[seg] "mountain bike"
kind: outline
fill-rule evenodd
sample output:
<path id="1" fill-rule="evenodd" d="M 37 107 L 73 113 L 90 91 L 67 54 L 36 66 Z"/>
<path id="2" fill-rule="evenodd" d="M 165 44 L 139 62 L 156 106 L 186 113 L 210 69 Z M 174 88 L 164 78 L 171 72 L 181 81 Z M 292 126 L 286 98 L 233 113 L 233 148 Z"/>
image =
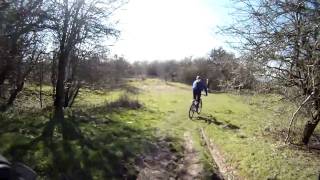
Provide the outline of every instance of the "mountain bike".
<path id="1" fill-rule="evenodd" d="M 200 97 L 199 102 L 197 100 L 193 100 L 189 110 L 189 118 L 192 119 L 194 115 L 195 112 L 199 114 L 201 113 L 202 107 L 202 100 Z"/>

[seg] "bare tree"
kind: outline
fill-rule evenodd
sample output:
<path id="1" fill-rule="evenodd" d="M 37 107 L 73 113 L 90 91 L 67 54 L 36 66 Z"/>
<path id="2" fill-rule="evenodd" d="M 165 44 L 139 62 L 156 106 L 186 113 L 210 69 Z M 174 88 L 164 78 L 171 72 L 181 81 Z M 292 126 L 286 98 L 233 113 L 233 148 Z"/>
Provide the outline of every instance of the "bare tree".
<path id="1" fill-rule="evenodd" d="M 86 0 L 52 0 L 47 4 L 52 8 L 49 13 L 50 17 L 47 25 L 54 34 L 53 38 L 57 47 L 57 73 L 55 89 L 54 106 L 53 120 L 50 126 L 44 130 L 44 135 L 52 137 L 53 129 L 56 122 L 64 124 L 64 114 L 63 109 L 66 105 L 66 97 L 71 98 L 65 94 L 70 92 L 67 87 L 71 83 L 67 81 L 72 79 L 72 77 L 68 77 L 67 68 L 70 62 L 70 59 L 74 58 L 75 51 L 81 49 L 86 49 L 95 48 L 95 45 L 100 43 L 103 38 L 107 36 L 118 36 L 118 31 L 108 24 L 108 19 L 110 15 L 118 6 L 120 1 L 112 0 L 101 1 L 93 0 L 92 1 Z M 66 135 L 63 131 L 64 137 Z"/>
<path id="2" fill-rule="evenodd" d="M 0 97 L 5 98 L 5 103 L 2 103 L 2 107 L 1 110 L 5 110 L 12 105 L 18 94 L 23 88 L 26 77 L 28 76 L 33 69 L 34 65 L 44 51 L 43 48 L 41 38 L 41 32 L 43 29 L 43 23 L 46 18 L 46 14 L 43 8 L 43 4 L 42 0 L 29 0 L 25 1 L 15 0 L 3 2 L 0 10 L 0 27 L 1 25 L 0 34 L 0 60 L 1 64 L 0 69 Z M 2 8 L 6 8 L 3 11 Z"/>
<path id="3" fill-rule="evenodd" d="M 320 120 L 320 80 L 319 37 L 319 25 L 320 21 L 319 17 L 320 13 L 319 5 L 319 1 L 311 0 L 295 0 L 291 1 L 283 0 L 273 0 L 275 1 L 265 0 L 254 1 L 248 0 L 242 0 L 236 13 L 237 21 L 232 27 L 226 28 L 226 32 L 240 38 L 240 44 L 244 51 L 252 53 L 254 56 L 253 60 L 260 63 L 260 65 L 266 69 L 266 75 L 277 80 L 278 83 L 288 88 L 293 87 L 297 88 L 300 99 L 309 115 L 311 119 L 306 122 L 303 134 L 302 142 L 307 144 L 315 128 Z M 307 102 L 303 101 L 308 98 Z"/>

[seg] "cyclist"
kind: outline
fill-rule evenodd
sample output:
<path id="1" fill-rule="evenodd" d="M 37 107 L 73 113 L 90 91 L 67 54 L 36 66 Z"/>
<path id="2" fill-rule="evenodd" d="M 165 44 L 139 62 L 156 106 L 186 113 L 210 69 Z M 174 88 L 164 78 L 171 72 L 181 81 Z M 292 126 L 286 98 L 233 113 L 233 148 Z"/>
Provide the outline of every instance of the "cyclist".
<path id="1" fill-rule="evenodd" d="M 201 97 L 201 92 L 204 91 L 205 91 L 207 97 L 207 89 L 206 85 L 202 80 L 200 76 L 196 76 L 196 80 L 193 83 L 193 99 L 197 101 L 195 102 L 199 102 L 199 101 Z M 198 103 L 197 104 L 198 106 Z"/>

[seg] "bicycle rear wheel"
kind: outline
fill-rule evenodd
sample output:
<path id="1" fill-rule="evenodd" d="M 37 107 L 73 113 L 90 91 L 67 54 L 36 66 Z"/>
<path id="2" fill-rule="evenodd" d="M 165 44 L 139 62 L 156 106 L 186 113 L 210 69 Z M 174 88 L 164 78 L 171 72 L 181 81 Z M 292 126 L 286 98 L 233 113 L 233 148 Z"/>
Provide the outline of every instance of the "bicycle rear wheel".
<path id="1" fill-rule="evenodd" d="M 200 114 L 202 109 L 202 100 L 200 98 L 198 106 L 197 113 Z"/>
<path id="2" fill-rule="evenodd" d="M 190 105 L 189 114 L 189 118 L 192 119 L 195 112 L 195 106 L 193 101 L 191 107 Z"/>

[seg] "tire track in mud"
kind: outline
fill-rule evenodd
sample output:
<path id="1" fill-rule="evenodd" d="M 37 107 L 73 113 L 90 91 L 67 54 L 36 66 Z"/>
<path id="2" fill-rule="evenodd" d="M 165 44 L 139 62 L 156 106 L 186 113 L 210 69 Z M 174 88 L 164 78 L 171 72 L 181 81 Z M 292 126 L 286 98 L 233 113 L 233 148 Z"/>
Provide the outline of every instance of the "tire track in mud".
<path id="1" fill-rule="evenodd" d="M 193 142 L 190 132 L 185 132 L 184 135 L 184 158 L 183 158 L 179 168 L 180 169 L 177 180 L 178 179 L 181 180 L 191 180 L 202 179 L 203 170 L 203 166 L 200 161 L 199 156 L 199 152 L 198 152 L 194 149 Z"/>
<path id="2" fill-rule="evenodd" d="M 237 180 L 242 179 L 237 174 L 236 170 L 231 166 L 227 164 L 225 159 L 224 158 L 217 145 L 210 139 L 205 135 L 205 132 L 203 128 L 201 128 L 200 131 L 201 136 L 214 162 L 218 167 L 219 175 L 216 179 L 220 179 Z"/>
<path id="3" fill-rule="evenodd" d="M 137 179 L 140 180 L 175 180 L 173 179 L 182 180 L 193 180 L 202 179 L 203 166 L 200 161 L 199 156 L 199 152 L 196 151 L 193 146 L 193 142 L 190 133 L 185 133 L 184 138 L 183 150 L 182 154 L 173 150 L 170 146 L 170 143 L 163 139 L 158 142 L 153 144 L 154 147 L 152 152 L 147 155 L 143 155 L 137 162 L 138 167 L 140 170 Z"/>
<path id="4" fill-rule="evenodd" d="M 190 132 L 185 132 L 184 135 L 183 151 L 179 152 L 175 151 L 169 141 L 165 139 L 160 139 L 157 143 L 153 143 L 153 150 L 150 154 L 140 156 L 136 161 L 136 165 L 138 166 L 139 173 L 137 177 L 138 180 L 200 180 L 205 178 L 205 174 L 203 165 L 200 159 L 200 155 L 198 151 L 194 148 L 194 143 Z M 216 175 L 220 173 L 214 173 L 211 179 L 222 180 L 221 176 Z"/>

